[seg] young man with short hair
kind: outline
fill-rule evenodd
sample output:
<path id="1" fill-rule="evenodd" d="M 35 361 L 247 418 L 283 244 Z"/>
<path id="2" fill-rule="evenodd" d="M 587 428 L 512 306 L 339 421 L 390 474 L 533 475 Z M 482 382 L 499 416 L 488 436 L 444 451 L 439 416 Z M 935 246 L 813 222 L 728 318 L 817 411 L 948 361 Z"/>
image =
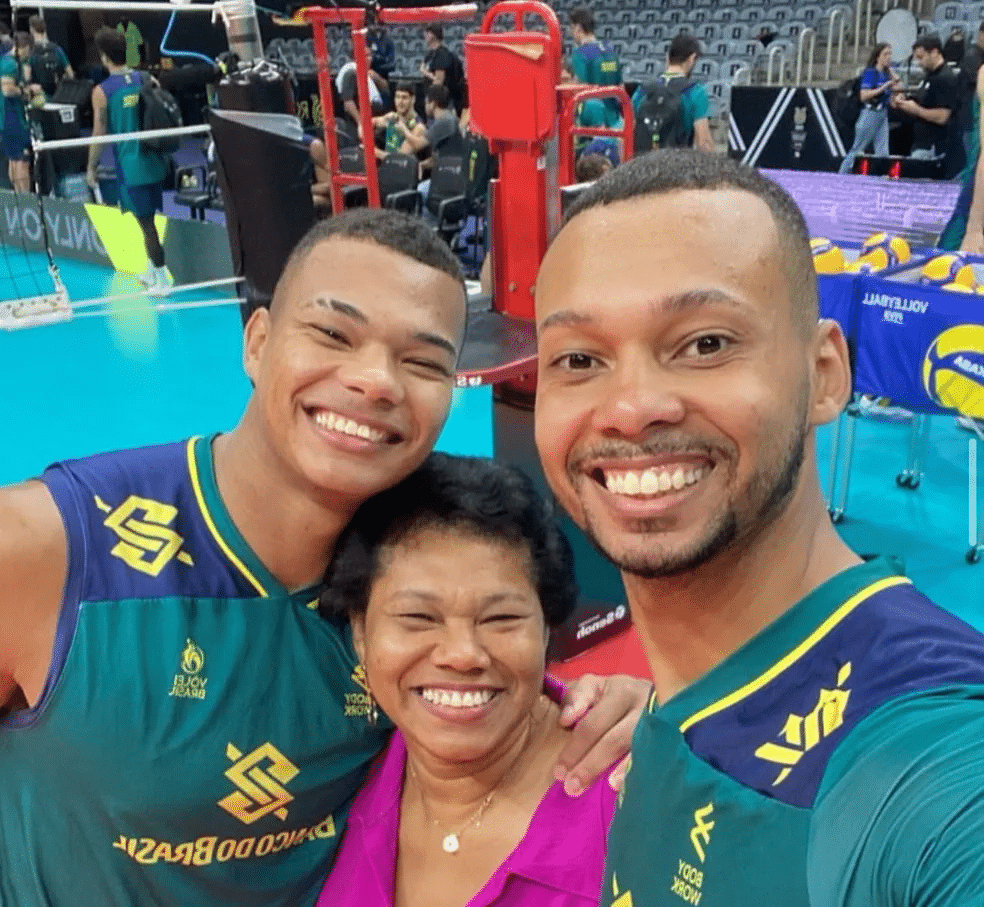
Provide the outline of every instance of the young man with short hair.
<path id="1" fill-rule="evenodd" d="M 673 134 L 660 147 L 690 147 L 709 153 L 715 151 L 709 125 L 709 100 L 705 86 L 690 76 L 701 53 L 700 43 L 695 37 L 685 32 L 673 37 L 668 50 L 666 70 L 651 83 L 638 85 L 632 99 L 634 109 L 637 114 L 647 94 L 654 89 L 667 89 L 679 96 L 679 114 L 676 122 L 667 124 L 666 128 Z"/>
<path id="2" fill-rule="evenodd" d="M 395 110 L 373 119 L 374 125 L 385 129 L 384 148 L 376 150 L 377 157 L 382 158 L 391 153 L 413 154 L 423 146 L 418 143 L 426 138 L 427 130 L 425 124 L 418 118 L 414 108 L 414 88 L 412 82 L 400 81 L 394 89 L 394 104 Z"/>
<path id="3" fill-rule="evenodd" d="M 447 88 L 456 113 L 460 114 L 464 107 L 465 97 L 464 72 L 461 60 L 443 42 L 444 34 L 442 25 L 431 23 L 424 27 L 424 37 L 427 51 L 419 71 L 428 81 L 430 86 L 443 86 Z"/>
<path id="4" fill-rule="evenodd" d="M 595 34 L 595 16 L 588 6 L 578 6 L 570 12 L 570 33 L 575 46 L 570 58 L 576 82 L 589 85 L 606 86 L 622 85 L 623 80 L 621 66 L 615 53 L 611 46 L 598 40 Z M 604 103 L 615 116 L 620 115 L 619 103 L 614 99 L 604 99 Z"/>
<path id="5" fill-rule="evenodd" d="M 238 425 L 230 432 L 55 464 L 38 479 L 0 490 L 0 811 L 0 903 L 36 907 L 132 907 L 137 904 L 291 907 L 313 904 L 331 864 L 355 793 L 389 733 L 388 719 L 374 717 L 347 625 L 317 612 L 318 589 L 342 531 L 364 500 L 410 475 L 430 453 L 448 415 L 466 319 L 466 300 L 460 264 L 426 224 L 395 211 L 358 209 L 319 222 L 301 239 L 288 260 L 269 309 L 256 309 L 245 328 L 243 364 L 255 390 Z M 625 749 L 644 683 L 593 679 L 568 696 L 565 724 L 584 716 L 557 765 L 570 790 L 581 790 Z"/>
<path id="6" fill-rule="evenodd" d="M 29 26 L 34 42 L 34 47 L 28 61 L 31 74 L 31 83 L 39 86 L 47 98 L 52 98 L 63 78 L 74 78 L 74 72 L 62 48 L 48 38 L 45 20 L 38 15 L 32 15 L 29 20 Z"/>
<path id="7" fill-rule="evenodd" d="M 630 773 L 610 833 L 601 907 L 679 907 L 681 901 L 703 907 L 959 907 L 984 903 L 984 758 L 984 636 L 927 600 L 887 557 L 865 561 L 844 543 L 830 522 L 818 475 L 815 429 L 838 418 L 851 392 L 850 353 L 839 325 L 821 317 L 806 222 L 791 198 L 775 182 L 727 157 L 671 149 L 634 158 L 590 186 L 570 208 L 535 282 L 539 367 L 536 403 L 536 441 L 547 479 L 562 506 L 620 570 L 655 686 L 650 706 L 635 733 Z"/>
<path id="8" fill-rule="evenodd" d="M 947 153 L 951 127 L 951 116 L 959 105 L 957 78 L 943 58 L 941 42 L 937 34 L 919 36 L 913 45 L 914 60 L 924 69 L 925 77 L 913 98 L 892 94 L 892 106 L 911 117 L 913 128 L 911 158 L 928 160 Z"/>

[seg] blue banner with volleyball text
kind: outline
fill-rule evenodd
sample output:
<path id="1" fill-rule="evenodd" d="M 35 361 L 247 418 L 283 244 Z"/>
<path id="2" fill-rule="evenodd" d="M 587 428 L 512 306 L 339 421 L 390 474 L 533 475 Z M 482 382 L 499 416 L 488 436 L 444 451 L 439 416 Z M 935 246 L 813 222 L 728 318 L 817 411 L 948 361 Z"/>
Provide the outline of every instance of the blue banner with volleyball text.
<path id="1" fill-rule="evenodd" d="M 893 403 L 916 412 L 932 414 L 958 413 L 976 418 L 984 418 L 984 298 L 976 294 L 956 292 L 869 274 L 861 279 L 856 320 L 857 344 L 855 386 L 857 391 L 891 399 Z"/>

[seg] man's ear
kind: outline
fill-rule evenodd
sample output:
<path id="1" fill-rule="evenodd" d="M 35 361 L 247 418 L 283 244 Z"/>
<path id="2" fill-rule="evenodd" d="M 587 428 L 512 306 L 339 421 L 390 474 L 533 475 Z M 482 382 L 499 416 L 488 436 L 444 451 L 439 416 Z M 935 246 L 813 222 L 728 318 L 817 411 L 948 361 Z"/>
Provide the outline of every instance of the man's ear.
<path id="1" fill-rule="evenodd" d="M 811 401 L 811 422 L 814 426 L 834 422 L 843 410 L 851 394 L 852 384 L 850 357 L 846 340 L 839 324 L 831 319 L 820 319 L 813 344 L 813 381 Z"/>
<path id="2" fill-rule="evenodd" d="M 244 328 L 244 343 L 243 360 L 244 370 L 255 386 L 263 352 L 270 333 L 271 316 L 267 307 L 258 307 L 251 315 Z"/>

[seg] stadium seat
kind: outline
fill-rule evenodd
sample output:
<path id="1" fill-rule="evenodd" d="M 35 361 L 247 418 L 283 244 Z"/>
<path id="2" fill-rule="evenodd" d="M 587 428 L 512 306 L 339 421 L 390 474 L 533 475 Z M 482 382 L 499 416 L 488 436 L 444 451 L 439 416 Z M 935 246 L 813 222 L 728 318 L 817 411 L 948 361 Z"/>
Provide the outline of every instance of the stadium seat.
<path id="1" fill-rule="evenodd" d="M 391 153 L 378 163 L 378 178 L 381 199 L 385 207 L 416 215 L 420 213 L 422 199 L 417 191 L 418 160 L 414 155 L 407 154 Z"/>
<path id="2" fill-rule="evenodd" d="M 769 17 L 778 23 L 780 26 L 791 20 L 793 13 L 792 7 L 784 5 L 776 5 L 769 8 Z"/>
<path id="3" fill-rule="evenodd" d="M 719 7 L 712 10 L 709 17 L 710 21 L 726 24 L 732 22 L 735 17 L 735 10 L 730 7 Z"/>
<path id="4" fill-rule="evenodd" d="M 962 22 L 966 18 L 963 4 L 957 0 L 948 0 L 937 6 L 934 12 L 933 20 L 939 30 L 951 23 Z"/>
<path id="5" fill-rule="evenodd" d="M 792 39 L 794 42 L 797 41 L 800 34 L 804 27 L 803 23 L 798 21 L 793 22 L 787 21 L 780 26 L 779 35 L 782 38 Z"/>
<path id="6" fill-rule="evenodd" d="M 739 22 L 732 22 L 721 30 L 721 37 L 731 42 L 746 41 L 749 36 L 750 28 L 747 23 Z"/>
<path id="7" fill-rule="evenodd" d="M 729 53 L 729 43 L 725 40 L 718 40 L 709 44 L 706 48 L 708 55 L 719 58 L 727 57 Z"/>
<path id="8" fill-rule="evenodd" d="M 697 27 L 695 34 L 705 45 L 716 41 L 720 33 L 718 25 L 714 23 L 705 23 Z"/>
<path id="9" fill-rule="evenodd" d="M 693 71 L 702 81 L 709 82 L 717 79 L 719 72 L 719 65 L 716 61 L 706 58 L 702 58 L 697 61 Z"/>
<path id="10" fill-rule="evenodd" d="M 742 59 L 731 59 L 724 62 L 721 67 L 720 72 L 721 80 L 725 80 L 730 83 L 734 78 L 735 74 L 742 68 L 750 69 L 750 64 L 748 60 Z"/>

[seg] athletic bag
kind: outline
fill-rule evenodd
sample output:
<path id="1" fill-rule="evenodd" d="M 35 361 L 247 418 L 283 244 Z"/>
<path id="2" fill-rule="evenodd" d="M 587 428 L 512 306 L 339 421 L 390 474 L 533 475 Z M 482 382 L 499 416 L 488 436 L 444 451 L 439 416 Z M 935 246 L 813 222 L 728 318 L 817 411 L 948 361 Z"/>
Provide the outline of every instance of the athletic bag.
<path id="1" fill-rule="evenodd" d="M 183 123 L 180 108 L 175 98 L 152 79 L 145 79 L 140 92 L 140 117 L 143 130 L 154 130 L 180 127 Z M 141 139 L 141 149 L 147 152 L 169 154 L 176 152 L 180 146 L 180 136 L 151 139 Z"/>
<path id="2" fill-rule="evenodd" d="M 853 128 L 860 114 L 862 107 L 860 96 L 861 75 L 844 81 L 836 89 L 833 104 L 833 114 L 839 125 L 849 129 Z"/>
<path id="3" fill-rule="evenodd" d="M 690 135 L 685 123 L 682 95 L 694 85 L 695 81 L 685 77 L 668 78 L 661 77 L 644 87 L 644 96 L 635 115 L 634 154 L 645 154 L 657 148 L 686 147 L 690 145 Z"/>
<path id="4" fill-rule="evenodd" d="M 40 86 L 47 97 L 51 97 L 56 91 L 59 80 L 65 71 L 56 46 L 47 41 L 30 56 L 31 73 L 32 81 Z"/>

